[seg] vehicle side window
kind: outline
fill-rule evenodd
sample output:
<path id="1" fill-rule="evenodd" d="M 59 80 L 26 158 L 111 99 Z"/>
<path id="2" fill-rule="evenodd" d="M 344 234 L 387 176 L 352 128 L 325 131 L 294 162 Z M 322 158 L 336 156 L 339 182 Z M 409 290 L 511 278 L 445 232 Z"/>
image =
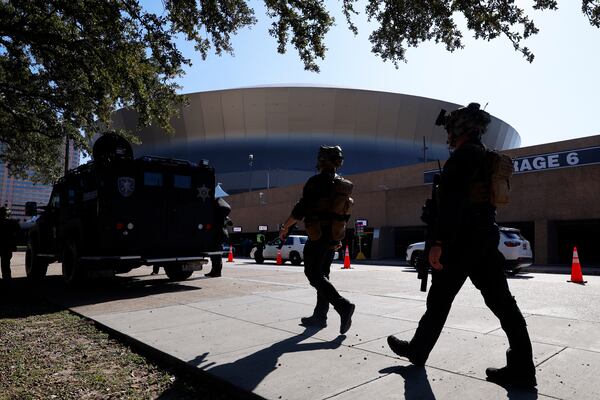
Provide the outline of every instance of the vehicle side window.
<path id="1" fill-rule="evenodd" d="M 281 240 L 280 239 L 276 239 L 274 240 L 270 242 L 269 241 L 269 245 L 274 246 L 279 246 L 281 242 Z"/>
<path id="2" fill-rule="evenodd" d="M 173 178 L 173 184 L 175 188 L 186 189 L 190 189 L 191 187 L 191 176 L 179 175 L 174 175 Z"/>
<path id="3" fill-rule="evenodd" d="M 60 206 L 60 197 L 58 193 L 53 193 L 49 203 L 52 208 L 59 208 Z"/>
<path id="4" fill-rule="evenodd" d="M 293 241 L 293 237 L 288 237 L 285 242 L 284 244 L 287 245 L 293 245 L 294 239 Z"/>
<path id="5" fill-rule="evenodd" d="M 307 242 L 307 238 L 305 237 L 300 237 L 299 239 L 301 244 L 306 244 Z"/>
<path id="6" fill-rule="evenodd" d="M 161 173 L 149 172 L 145 172 L 144 175 L 144 185 L 147 186 L 153 186 L 158 187 L 163 185 L 163 177 Z"/>
<path id="7" fill-rule="evenodd" d="M 73 189 L 69 189 L 68 192 L 68 203 L 69 205 L 73 205 L 75 202 L 75 190 Z"/>

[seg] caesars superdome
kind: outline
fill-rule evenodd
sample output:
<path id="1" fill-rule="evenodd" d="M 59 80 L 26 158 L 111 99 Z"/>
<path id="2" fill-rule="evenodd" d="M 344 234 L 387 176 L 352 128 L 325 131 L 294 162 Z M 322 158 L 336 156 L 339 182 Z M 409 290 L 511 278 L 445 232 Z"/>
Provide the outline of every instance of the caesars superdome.
<path id="1" fill-rule="evenodd" d="M 140 134 L 143 144 L 134 146 L 135 156 L 152 155 L 198 161 L 205 158 L 216 168 L 218 182 L 228 193 L 284 186 L 301 182 L 315 172 L 316 155 L 320 145 L 339 145 L 343 148 L 345 160 L 340 172 L 347 175 L 448 158 L 445 130 L 433 124 L 441 108 L 451 111 L 462 106 L 440 100 L 395 93 L 331 87 L 312 87 L 270 86 L 220 90 L 187 94 L 190 104 L 182 109 L 181 117 L 171 120 L 176 133 L 170 137 L 156 127 L 145 128 Z M 520 147 L 520 136 L 514 128 L 500 119 L 494 117 L 483 140 L 488 147 L 499 150 Z M 114 127 L 135 131 L 137 120 L 135 112 L 122 108 L 113 115 Z M 478 99 L 464 99 L 467 103 Z"/>

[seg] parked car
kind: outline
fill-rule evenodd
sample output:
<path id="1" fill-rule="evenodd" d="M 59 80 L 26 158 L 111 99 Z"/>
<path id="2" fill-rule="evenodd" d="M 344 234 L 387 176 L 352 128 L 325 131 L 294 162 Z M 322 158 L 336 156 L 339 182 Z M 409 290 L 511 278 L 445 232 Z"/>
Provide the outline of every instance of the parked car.
<path id="1" fill-rule="evenodd" d="M 510 275 L 514 275 L 519 272 L 522 268 L 529 266 L 533 262 L 531 246 L 529 241 L 525 239 L 519 229 L 504 227 L 500 227 L 500 239 L 498 248 L 504 258 L 504 263 L 505 271 Z M 412 267 L 416 267 L 419 257 L 423 256 L 425 242 L 419 242 L 408 245 L 406 252 L 406 259 Z"/>
<path id="2" fill-rule="evenodd" d="M 294 265 L 300 265 L 303 261 L 303 255 L 304 247 L 309 238 L 305 235 L 290 235 L 281 247 L 282 262 L 290 261 Z M 278 238 L 266 243 L 263 249 L 257 247 L 253 247 L 250 253 L 250 257 L 254 259 L 258 264 L 262 264 L 266 260 L 276 260 L 278 251 L 281 244 L 281 240 Z M 334 252 L 334 260 L 339 258 L 338 252 Z"/>
<path id="3" fill-rule="evenodd" d="M 304 247 L 309 237 L 302 235 L 290 235 L 286 240 L 281 247 L 281 256 L 284 263 L 289 260 L 294 265 L 300 265 L 303 260 L 303 253 Z M 254 246 L 249 256 L 254 259 L 258 264 L 262 264 L 266 260 L 276 260 L 279 246 L 281 245 L 281 240 L 278 238 L 266 243 L 263 250 Z"/>

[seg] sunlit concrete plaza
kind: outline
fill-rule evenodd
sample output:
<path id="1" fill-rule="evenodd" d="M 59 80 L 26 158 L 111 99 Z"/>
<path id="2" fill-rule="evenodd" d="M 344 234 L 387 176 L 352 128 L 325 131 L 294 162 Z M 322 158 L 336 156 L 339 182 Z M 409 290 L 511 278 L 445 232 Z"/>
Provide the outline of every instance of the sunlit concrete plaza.
<path id="1" fill-rule="evenodd" d="M 485 367 L 504 365 L 507 340 L 497 320 L 487 308 L 477 290 L 468 281 L 456 298 L 444 330 L 424 369 L 411 367 L 407 360 L 394 356 L 385 342 L 390 333 L 407 340 L 411 337 L 425 308 L 426 294 L 418 291 L 419 283 L 413 270 L 402 266 L 352 264 L 352 269 L 342 271 L 339 264 L 333 266 L 331 279 L 342 293 L 357 305 L 352 327 L 345 336 L 338 335 L 339 317 L 330 309 L 327 329 L 306 329 L 298 325 L 300 317 L 310 315 L 315 301 L 315 291 L 307 283 L 302 267 L 270 264 L 258 265 L 247 259 L 237 259 L 232 263 L 224 263 L 223 278 L 207 279 L 200 271 L 184 282 L 169 283 L 164 275 L 150 276 L 151 267 L 144 267 L 86 290 L 66 290 L 61 281 L 59 264 L 52 264 L 42 290 L 45 297 L 99 323 L 133 344 L 150 346 L 171 362 L 182 363 L 254 395 L 269 399 L 548 399 L 599 399 L 600 395 L 597 373 L 600 369 L 600 277 L 587 275 L 583 265 L 586 285 L 568 283 L 569 275 L 557 274 L 525 273 L 509 279 L 510 288 L 526 318 L 533 346 L 538 382 L 537 393 L 504 387 L 485 381 Z M 23 253 L 16 253 L 12 269 L 17 279 L 24 279 Z"/>

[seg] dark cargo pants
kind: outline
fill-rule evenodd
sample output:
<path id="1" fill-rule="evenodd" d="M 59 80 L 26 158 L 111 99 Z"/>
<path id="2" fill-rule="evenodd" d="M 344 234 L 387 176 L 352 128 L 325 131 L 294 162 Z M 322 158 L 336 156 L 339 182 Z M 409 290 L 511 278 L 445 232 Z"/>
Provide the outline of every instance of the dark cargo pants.
<path id="1" fill-rule="evenodd" d="M 440 335 L 455 297 L 468 277 L 483 296 L 485 303 L 498 319 L 509 341 L 509 346 L 507 361 L 510 367 L 526 373 L 535 373 L 531 344 L 524 317 L 509 289 L 502 263 L 502 257 L 497 249 L 498 233 L 496 226 L 475 231 L 465 237 L 458 235 L 466 245 L 457 247 L 459 250 L 443 249 L 442 259 L 443 269 L 439 271 L 432 270 L 432 283 L 427 299 L 427 309 L 420 321 L 414 336 L 410 343 L 409 350 L 413 358 L 425 362 Z"/>
<path id="2" fill-rule="evenodd" d="M 0 263 L 2 275 L 3 280 L 7 280 L 11 279 L 11 269 L 10 267 L 12 255 L 12 251 L 6 251 L 2 250 L 1 252 L 0 250 Z"/>
<path id="3" fill-rule="evenodd" d="M 329 280 L 330 270 L 334 255 L 334 251 L 331 247 L 331 240 L 322 239 L 315 241 L 308 240 L 304 248 L 304 272 L 309 282 L 317 291 L 317 303 L 313 312 L 313 316 L 324 319 L 326 319 L 329 308 L 329 304 L 332 304 L 337 311 L 349 303 L 349 301 L 342 297 L 333 285 Z"/>

